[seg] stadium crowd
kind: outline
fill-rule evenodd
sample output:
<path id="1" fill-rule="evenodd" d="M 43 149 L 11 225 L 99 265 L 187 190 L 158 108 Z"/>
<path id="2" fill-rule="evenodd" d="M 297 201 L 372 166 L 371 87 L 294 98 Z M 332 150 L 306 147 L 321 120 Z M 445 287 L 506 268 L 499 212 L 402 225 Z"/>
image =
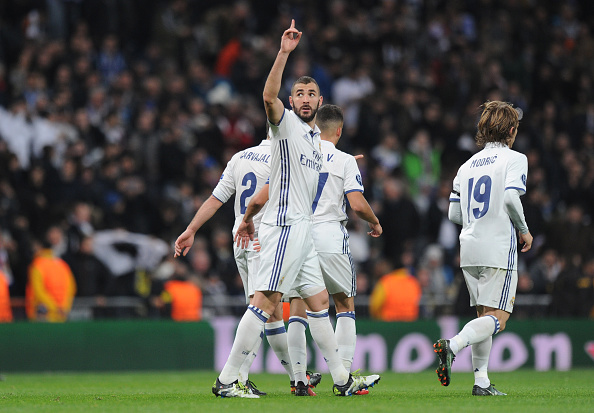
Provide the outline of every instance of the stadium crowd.
<path id="1" fill-rule="evenodd" d="M 416 279 L 422 291 L 420 317 L 431 317 L 447 308 L 459 314 L 469 312 L 463 279 L 457 263 L 459 228 L 447 220 L 448 200 L 455 171 L 477 148 L 474 141 L 479 105 L 487 99 L 508 101 L 525 111 L 514 148 L 528 155 L 529 171 L 524 209 L 535 244 L 528 254 L 520 254 L 518 294 L 550 295 L 551 303 L 541 315 L 594 317 L 594 120 L 594 3 L 588 0 L 556 1 L 508 0 L 335 0 L 329 1 L 217 0 L 16 0 L 0 3 L 0 267 L 13 297 L 24 297 L 35 239 L 45 242 L 72 267 L 79 297 L 140 296 L 156 304 L 167 280 L 180 279 L 196 282 L 205 296 L 234 296 L 243 301 L 243 290 L 234 262 L 231 241 L 232 205 L 226 205 L 202 228 L 192 251 L 184 259 L 173 260 L 171 246 L 203 201 L 209 197 L 231 155 L 265 138 L 265 115 L 261 97 L 267 71 L 276 56 L 278 37 L 293 17 L 305 35 L 282 84 L 285 103 L 293 80 L 308 73 L 318 81 L 325 102 L 341 105 L 345 112 L 345 130 L 339 149 L 364 156 L 359 162 L 368 198 L 381 221 L 385 234 L 377 240 L 367 237 L 365 224 L 354 216 L 349 223 L 351 249 L 358 273 L 358 294 L 370 294 L 382 275 L 404 267 Z"/>

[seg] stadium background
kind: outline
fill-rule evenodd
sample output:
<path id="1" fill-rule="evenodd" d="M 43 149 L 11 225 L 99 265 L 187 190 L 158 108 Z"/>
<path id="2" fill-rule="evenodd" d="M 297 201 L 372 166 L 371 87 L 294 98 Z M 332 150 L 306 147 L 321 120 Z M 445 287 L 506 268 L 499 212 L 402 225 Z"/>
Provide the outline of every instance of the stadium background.
<path id="1" fill-rule="evenodd" d="M 265 135 L 265 118 L 261 98 L 264 81 L 278 49 L 278 39 L 293 17 L 305 36 L 288 63 L 281 96 L 286 103 L 292 80 L 306 73 L 316 77 L 326 101 L 342 106 L 346 113 L 345 131 L 339 149 L 366 157 L 359 162 L 367 195 L 386 232 L 379 240 L 371 240 L 357 217 L 349 222 L 352 249 L 358 272 L 357 314 L 363 330 L 382 330 L 381 323 L 366 322 L 368 297 L 379 277 L 404 264 L 419 281 L 423 292 L 418 330 L 439 332 L 439 316 L 472 317 L 457 263 L 457 228 L 446 220 L 447 198 L 457 167 L 476 150 L 473 139 L 479 105 L 487 99 L 508 101 L 525 110 L 515 147 L 529 158 L 528 192 L 522 200 L 535 245 L 531 253 L 519 256 L 520 279 L 514 320 L 519 322 L 518 332 L 536 318 L 543 334 L 566 333 L 580 365 L 591 364 L 593 338 L 579 335 L 591 329 L 594 303 L 594 232 L 591 221 L 594 204 L 594 73 L 593 2 L 587 1 L 480 0 L 306 1 L 13 0 L 0 2 L 0 263 L 9 280 L 15 323 L 3 326 L 3 348 L 15 331 L 22 331 L 21 343 L 35 344 L 35 337 L 60 337 L 60 329 L 73 328 L 83 335 L 93 319 L 165 319 L 153 303 L 167 278 L 182 275 L 200 284 L 204 297 L 204 315 L 214 332 L 221 317 L 243 313 L 243 291 L 238 280 L 231 249 L 232 204 L 225 205 L 200 232 L 192 252 L 183 260 L 172 261 L 171 245 L 216 184 L 228 158 L 238 150 L 258 143 Z M 73 261 L 83 238 L 92 236 L 96 252 L 106 245 L 131 257 L 132 266 L 113 270 L 107 257 L 99 280 L 75 273 L 80 288 L 68 326 L 40 326 L 25 322 L 23 299 L 34 238 L 42 236 L 51 227 L 55 253 Z M 404 337 L 405 324 L 393 324 L 385 335 L 389 340 Z M 549 330 L 543 320 L 553 317 L 570 320 Z M 125 335 L 112 337 L 123 347 L 134 340 Z M 64 333 L 62 343 L 85 347 Z M 521 338 L 529 350 L 534 336 Z"/>

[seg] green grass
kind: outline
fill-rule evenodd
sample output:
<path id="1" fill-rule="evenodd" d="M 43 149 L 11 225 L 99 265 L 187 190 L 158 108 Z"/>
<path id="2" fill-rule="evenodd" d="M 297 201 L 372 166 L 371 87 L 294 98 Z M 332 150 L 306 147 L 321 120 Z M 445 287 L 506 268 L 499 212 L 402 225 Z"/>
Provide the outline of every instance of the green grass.
<path id="1" fill-rule="evenodd" d="M 4 381 L 0 381 L 0 412 L 191 412 L 292 412 L 327 411 L 358 412 L 407 411 L 421 412 L 502 411 L 534 412 L 594 412 L 594 369 L 563 372 L 537 372 L 524 370 L 508 373 L 490 373 L 491 379 L 500 390 L 509 393 L 508 397 L 472 397 L 470 393 L 473 382 L 472 373 L 454 373 L 451 385 L 447 388 L 440 386 L 433 372 L 413 374 L 384 373 L 380 382 L 368 395 L 343 398 L 332 396 L 330 375 L 326 374 L 317 389 L 318 397 L 297 398 L 290 395 L 287 376 L 258 374 L 250 378 L 269 395 L 258 399 L 216 399 L 211 392 L 211 386 L 216 377 L 216 372 L 161 372 L 4 374 Z"/>

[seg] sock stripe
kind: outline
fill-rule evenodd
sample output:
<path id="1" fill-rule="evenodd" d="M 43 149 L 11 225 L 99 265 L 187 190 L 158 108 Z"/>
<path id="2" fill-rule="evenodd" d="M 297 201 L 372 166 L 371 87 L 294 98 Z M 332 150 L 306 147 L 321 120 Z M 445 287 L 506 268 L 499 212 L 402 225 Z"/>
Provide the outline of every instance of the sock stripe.
<path id="1" fill-rule="evenodd" d="M 498 319 L 494 316 L 490 315 L 487 316 L 490 317 L 494 320 L 495 324 L 495 326 L 494 330 L 493 335 L 497 334 L 500 330 L 500 323 Z"/>
<path id="2" fill-rule="evenodd" d="M 341 317 L 346 317 L 351 318 L 355 320 L 356 320 L 355 313 L 354 311 L 348 311 L 350 312 L 345 312 L 337 313 L 336 316 L 337 319 Z"/>
<path id="3" fill-rule="evenodd" d="M 320 318 L 329 317 L 328 311 L 326 310 L 324 310 L 320 312 L 312 312 L 306 311 L 307 316 L 313 318 Z"/>
<path id="4" fill-rule="evenodd" d="M 286 333 L 286 330 L 284 326 L 282 326 L 282 327 L 270 329 L 265 329 L 265 332 L 266 336 L 270 336 L 280 334 Z"/>
<path id="5" fill-rule="evenodd" d="M 258 318 L 264 322 L 266 322 L 268 319 L 269 318 L 266 313 L 262 312 L 264 311 L 250 304 L 248 307 L 248 309 L 252 311 Z"/>
<path id="6" fill-rule="evenodd" d="M 293 322 L 299 322 L 305 326 L 306 329 L 308 327 L 308 323 L 307 320 L 301 317 L 294 316 L 289 318 L 288 324 L 290 324 Z"/>

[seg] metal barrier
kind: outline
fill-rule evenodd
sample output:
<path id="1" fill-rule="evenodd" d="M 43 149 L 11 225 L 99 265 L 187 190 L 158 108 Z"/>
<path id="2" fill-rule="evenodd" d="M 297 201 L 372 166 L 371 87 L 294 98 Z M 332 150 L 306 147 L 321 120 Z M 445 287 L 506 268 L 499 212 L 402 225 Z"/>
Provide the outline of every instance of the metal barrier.
<path id="1" fill-rule="evenodd" d="M 113 297 L 76 297 L 68 320 L 76 321 L 102 319 L 129 319 L 162 318 L 158 310 L 152 304 L 150 300 L 139 297 L 127 296 L 117 296 Z M 203 296 L 203 318 L 208 319 L 226 315 L 241 316 L 246 308 L 244 296 L 216 295 L 218 296 Z M 541 318 L 545 316 L 552 299 L 551 295 L 517 295 L 515 304 L 514 313 L 523 318 Z M 422 318 L 431 319 L 436 315 L 455 315 L 452 302 L 445 299 L 431 299 L 432 311 L 430 316 L 423 316 L 424 310 L 429 304 L 423 298 L 420 303 Z M 369 295 L 358 295 L 354 298 L 356 315 L 360 318 L 369 318 Z M 25 320 L 25 300 L 21 297 L 11 298 L 11 303 L 15 320 Z M 334 316 L 334 310 L 331 298 L 330 313 Z"/>

